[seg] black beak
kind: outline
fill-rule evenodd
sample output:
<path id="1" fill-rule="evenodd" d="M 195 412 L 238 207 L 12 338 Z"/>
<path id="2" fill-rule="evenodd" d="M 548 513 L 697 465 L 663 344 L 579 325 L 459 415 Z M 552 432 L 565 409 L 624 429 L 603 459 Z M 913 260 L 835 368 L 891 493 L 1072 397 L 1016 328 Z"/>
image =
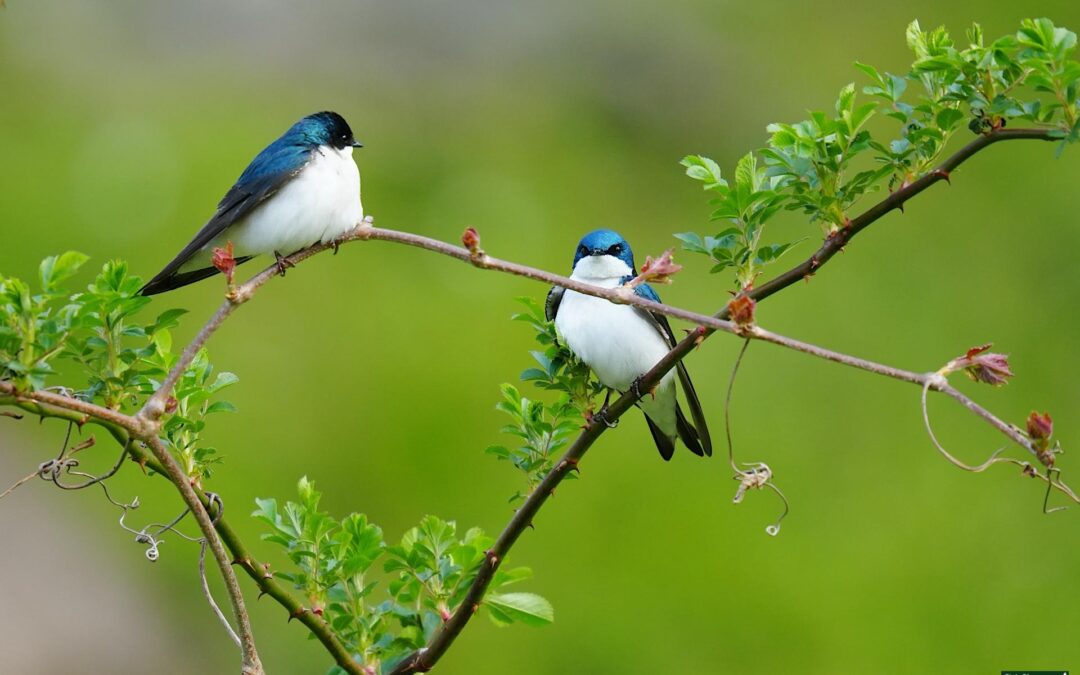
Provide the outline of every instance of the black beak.
<path id="1" fill-rule="evenodd" d="M 354 139 L 350 142 L 351 147 L 359 148 L 364 147 L 362 143 Z"/>

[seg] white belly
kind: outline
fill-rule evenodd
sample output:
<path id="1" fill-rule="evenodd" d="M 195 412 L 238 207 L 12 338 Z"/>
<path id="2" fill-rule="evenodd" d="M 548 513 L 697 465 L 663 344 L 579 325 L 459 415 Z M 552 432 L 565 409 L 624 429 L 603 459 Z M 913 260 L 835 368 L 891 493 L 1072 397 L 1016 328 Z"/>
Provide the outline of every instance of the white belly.
<path id="1" fill-rule="evenodd" d="M 353 228 L 363 218 L 359 171 L 351 155 L 352 147 L 341 151 L 324 145 L 316 151 L 310 163 L 281 189 L 239 222 L 234 224 L 204 248 L 205 255 L 214 248 L 224 246 L 227 241 L 232 241 L 236 257 L 251 256 L 276 252 L 286 255 L 319 242 L 329 242 Z"/>
<path id="2" fill-rule="evenodd" d="M 629 390 L 634 380 L 644 374 L 669 352 L 670 347 L 651 322 L 629 306 L 615 304 L 606 300 L 565 290 L 555 321 L 557 329 L 568 347 L 589 366 L 603 385 L 621 392 Z M 675 413 L 676 399 L 673 369 L 663 377 L 655 392 L 655 397 L 647 393 L 638 404 L 668 436 L 675 436 Z"/>

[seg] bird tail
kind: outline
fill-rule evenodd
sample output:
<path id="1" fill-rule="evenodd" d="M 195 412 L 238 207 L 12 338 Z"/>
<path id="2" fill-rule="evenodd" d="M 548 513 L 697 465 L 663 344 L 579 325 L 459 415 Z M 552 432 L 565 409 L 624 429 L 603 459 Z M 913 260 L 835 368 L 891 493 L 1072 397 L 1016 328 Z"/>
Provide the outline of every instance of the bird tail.
<path id="1" fill-rule="evenodd" d="M 687 420 L 680 405 L 676 405 L 676 412 L 676 437 L 667 435 L 646 413 L 645 417 L 654 441 L 661 456 L 666 461 L 670 460 L 674 453 L 675 447 L 675 437 L 679 438 L 691 452 L 698 456 L 711 455 L 710 448 L 703 448 L 697 429 Z"/>
<path id="2" fill-rule="evenodd" d="M 697 429 L 686 419 L 681 406 L 676 406 L 676 428 L 679 437 L 691 452 L 702 457 L 712 452 L 707 452 L 702 446 Z"/>
<path id="3" fill-rule="evenodd" d="M 149 296 L 173 290 L 204 279 L 219 273 L 218 269 L 211 267 L 184 272 L 177 271 L 168 267 L 157 275 L 140 289 L 139 295 Z M 254 256 L 245 256 L 235 259 L 236 264 L 241 264 L 251 259 Z"/>
<path id="4" fill-rule="evenodd" d="M 661 456 L 665 461 L 669 461 L 673 455 L 675 450 L 673 438 L 666 435 L 653 421 L 646 413 L 645 417 L 654 441 Z"/>

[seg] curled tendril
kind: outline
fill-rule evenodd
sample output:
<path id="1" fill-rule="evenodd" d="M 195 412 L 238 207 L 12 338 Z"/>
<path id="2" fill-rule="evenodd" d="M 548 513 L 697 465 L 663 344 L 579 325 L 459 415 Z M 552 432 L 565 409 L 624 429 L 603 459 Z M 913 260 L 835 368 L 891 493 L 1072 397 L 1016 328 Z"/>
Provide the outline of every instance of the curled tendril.
<path id="1" fill-rule="evenodd" d="M 957 458 L 946 450 L 933 431 L 928 412 L 928 393 L 931 387 L 940 388 L 947 385 L 945 378 L 941 373 L 929 373 L 922 388 L 921 403 L 923 419 L 926 430 L 933 444 L 942 456 L 955 466 L 969 472 L 980 473 L 996 464 L 1008 464 L 1020 467 L 1023 475 L 1038 479 L 1046 483 L 1046 489 L 1042 506 L 1044 515 L 1067 509 L 1068 506 L 1049 507 L 1049 500 L 1052 490 L 1057 489 L 1074 502 L 1080 502 L 1080 498 L 1066 485 L 1060 481 L 1061 470 L 1054 467 L 1048 468 L 1045 475 L 1029 462 L 1009 457 L 1000 456 L 1009 446 L 1002 447 L 995 451 L 983 463 L 972 466 Z"/>
<path id="2" fill-rule="evenodd" d="M 749 490 L 769 488 L 779 497 L 783 504 L 783 511 L 776 520 L 765 528 L 766 533 L 772 536 L 778 535 L 784 518 L 788 515 L 790 508 L 789 502 L 784 494 L 772 481 L 773 473 L 768 465 L 761 462 L 741 463 L 744 468 L 740 468 L 734 458 L 733 441 L 731 429 L 730 410 L 734 383 L 741 363 L 750 343 L 748 338 L 743 344 L 736 359 L 729 381 L 724 406 L 725 429 L 728 451 L 729 464 L 734 472 L 733 479 L 740 483 L 733 498 L 733 503 L 740 504 Z"/>
<path id="3" fill-rule="evenodd" d="M 95 437 L 91 436 L 74 446 L 69 445 L 77 422 L 69 421 L 61 449 L 55 457 L 39 464 L 34 471 L 18 481 L 0 494 L 1 500 L 20 486 L 36 477 L 53 482 L 58 487 L 65 490 L 79 490 L 99 484 L 107 500 L 121 511 L 118 522 L 122 529 L 134 535 L 135 542 L 146 546 L 144 554 L 148 561 L 155 562 L 161 557 L 160 547 L 164 542 L 164 535 L 170 532 L 186 540 L 200 545 L 198 564 L 201 585 L 206 600 L 234 643 L 241 647 L 241 640 L 214 599 L 209 587 L 205 571 L 206 538 L 192 537 L 175 528 L 191 511 L 187 507 L 177 516 L 167 523 L 150 523 L 138 530 L 125 524 L 125 520 L 130 512 L 139 508 L 140 504 L 137 496 L 129 503 L 120 502 L 113 498 L 105 481 L 118 473 L 135 440 L 129 438 L 111 469 L 102 475 L 94 475 L 76 470 L 80 463 L 73 455 L 96 444 Z M 217 493 L 207 492 L 207 511 L 215 526 L 224 514 L 224 502 Z M 87 480 L 77 484 L 65 484 L 60 478 L 65 475 L 78 476 Z M 64 396 L 73 398 L 77 396 L 72 390 L 62 387 L 49 388 Z M 12 414 L 17 420 L 22 417 Z"/>

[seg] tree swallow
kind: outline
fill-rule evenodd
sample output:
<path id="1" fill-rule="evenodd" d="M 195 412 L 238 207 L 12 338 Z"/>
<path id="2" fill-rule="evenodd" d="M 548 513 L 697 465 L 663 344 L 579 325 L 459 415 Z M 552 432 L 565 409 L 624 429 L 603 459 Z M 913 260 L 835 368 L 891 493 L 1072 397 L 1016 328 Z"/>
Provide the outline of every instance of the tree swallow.
<path id="1" fill-rule="evenodd" d="M 676 338 L 665 316 L 554 286 L 549 293 L 546 304 L 546 317 L 553 321 L 571 351 L 590 367 L 603 385 L 620 392 L 636 389 L 639 379 L 675 346 Z M 701 406 L 684 364 L 680 360 L 675 369 L 666 373 L 653 392 L 646 393 L 636 404 L 644 413 L 657 448 L 665 461 L 674 454 L 674 442 L 677 436 L 694 453 L 700 456 L 712 455 L 711 441 Z M 586 234 L 576 249 L 571 279 L 607 288 L 619 287 L 637 275 L 630 246 L 619 233 L 602 229 Z M 693 426 L 688 422 L 677 400 L 674 376 L 676 372 L 694 421 Z M 633 289 L 638 296 L 657 302 L 661 299 L 648 284 L 640 284 Z"/>
<path id="2" fill-rule="evenodd" d="M 175 289 L 211 276 L 219 272 L 211 263 L 212 250 L 232 242 L 234 259 L 239 264 L 261 254 L 273 253 L 280 263 L 282 257 L 319 242 L 330 242 L 351 229 L 363 218 L 359 171 L 352 157 L 353 147 L 360 147 L 346 121 L 336 113 L 327 111 L 314 114 L 301 119 L 255 157 L 221 201 L 211 219 L 170 263 L 141 289 L 141 295 L 151 295 Z"/>

